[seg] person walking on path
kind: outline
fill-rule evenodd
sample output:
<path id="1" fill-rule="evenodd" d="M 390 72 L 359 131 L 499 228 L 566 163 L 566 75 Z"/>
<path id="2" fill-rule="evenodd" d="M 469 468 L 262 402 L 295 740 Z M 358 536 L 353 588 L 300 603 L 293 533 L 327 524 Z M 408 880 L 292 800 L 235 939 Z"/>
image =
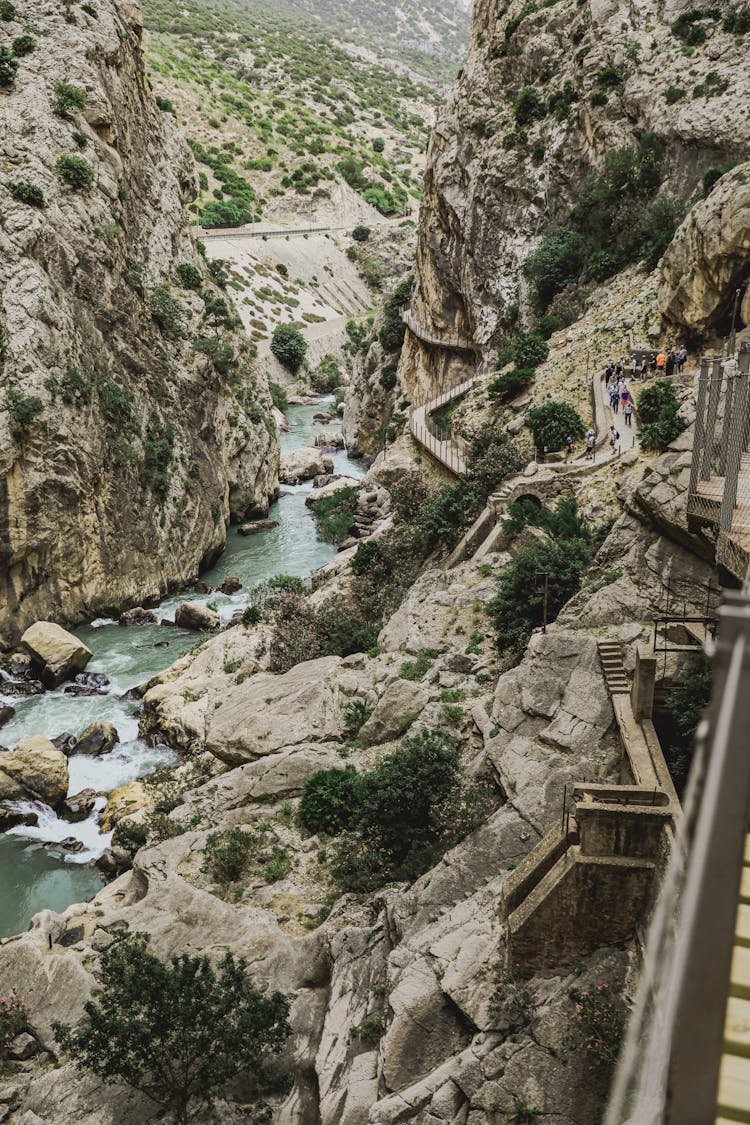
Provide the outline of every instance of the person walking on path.
<path id="1" fill-rule="evenodd" d="M 566 438 L 566 460 L 572 458 L 574 454 L 574 445 L 572 435 L 568 435 Z"/>
<path id="2" fill-rule="evenodd" d="M 633 406 L 631 402 L 627 401 L 624 406 L 623 411 L 624 416 L 626 425 L 632 427 L 632 420 Z"/>
<path id="3" fill-rule="evenodd" d="M 618 413 L 619 404 L 620 400 L 620 395 L 619 391 L 615 385 L 610 394 L 611 407 L 614 414 Z"/>
<path id="4" fill-rule="evenodd" d="M 668 378 L 673 375 L 676 363 L 676 359 L 674 349 L 670 348 L 667 354 L 666 363 L 666 374 Z"/>
<path id="5" fill-rule="evenodd" d="M 678 351 L 676 359 L 677 364 L 678 374 L 681 375 L 687 359 L 687 350 L 683 344 Z"/>
<path id="6" fill-rule="evenodd" d="M 649 365 L 652 377 L 656 375 L 657 371 L 657 356 L 655 352 L 652 352 L 650 355 Z"/>
<path id="7" fill-rule="evenodd" d="M 627 384 L 623 381 L 620 388 L 620 399 L 624 409 L 628 403 L 630 398 L 630 392 Z"/>
<path id="8" fill-rule="evenodd" d="M 595 444 L 595 435 L 593 429 L 588 429 L 586 436 L 586 460 L 593 460 Z"/>
<path id="9" fill-rule="evenodd" d="M 644 354 L 641 362 L 640 373 L 640 378 L 645 381 L 647 375 L 648 367 L 648 357 Z"/>
<path id="10" fill-rule="evenodd" d="M 666 356 L 662 349 L 656 356 L 656 373 L 658 378 L 663 377 L 665 372 Z"/>
<path id="11" fill-rule="evenodd" d="M 619 441 L 620 435 L 613 423 L 610 428 L 610 438 L 609 443 L 612 452 L 614 455 L 616 443 Z"/>

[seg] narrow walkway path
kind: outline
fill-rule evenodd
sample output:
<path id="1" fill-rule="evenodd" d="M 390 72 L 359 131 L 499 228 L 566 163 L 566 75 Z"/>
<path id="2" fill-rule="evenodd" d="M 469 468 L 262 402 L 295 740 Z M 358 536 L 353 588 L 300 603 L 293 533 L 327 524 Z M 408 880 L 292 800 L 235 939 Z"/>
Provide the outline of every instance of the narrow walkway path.
<path id="1" fill-rule="evenodd" d="M 621 404 L 616 415 L 612 409 L 605 379 L 600 372 L 595 372 L 592 383 L 595 415 L 595 428 L 597 439 L 597 453 L 608 452 L 610 426 L 614 425 L 620 436 L 619 441 L 615 448 L 615 453 L 626 452 L 640 442 L 640 426 L 635 409 L 631 416 L 631 424 L 627 425 Z M 626 380 L 627 386 L 633 396 L 633 382 Z"/>

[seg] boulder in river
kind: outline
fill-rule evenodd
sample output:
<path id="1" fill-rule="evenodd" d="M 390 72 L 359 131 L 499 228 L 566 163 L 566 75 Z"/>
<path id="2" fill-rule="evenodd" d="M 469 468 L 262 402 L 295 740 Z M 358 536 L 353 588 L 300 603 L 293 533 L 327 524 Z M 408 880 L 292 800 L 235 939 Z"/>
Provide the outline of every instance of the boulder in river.
<path id="1" fill-rule="evenodd" d="M 179 627 L 190 630 L 199 631 L 208 631 L 217 629 L 221 623 L 217 612 L 199 603 L 193 602 L 184 602 L 177 609 L 175 613 L 175 624 Z"/>
<path id="2" fill-rule="evenodd" d="M 50 740 L 53 746 L 69 757 L 75 748 L 77 741 L 76 736 L 69 732 L 64 732 Z"/>
<path id="3" fill-rule="evenodd" d="M 7 696 L 24 698 L 30 696 L 43 694 L 45 690 L 44 684 L 41 681 L 32 679 L 22 679 L 15 681 L 4 681 L 2 685 L 3 694 Z"/>
<path id="4" fill-rule="evenodd" d="M 323 474 L 333 472 L 333 461 L 320 449 L 313 447 L 302 447 L 281 456 L 279 478 L 282 483 L 291 484 L 298 484 Z"/>
<path id="5" fill-rule="evenodd" d="M 139 606 L 126 611 L 119 616 L 119 624 L 125 626 L 142 626 L 156 623 L 156 616 L 153 611 Z"/>
<path id="6" fill-rule="evenodd" d="M 0 728 L 14 717 L 15 713 L 15 708 L 7 704 L 2 704 L 0 707 Z"/>
<path id="7" fill-rule="evenodd" d="M 260 519 L 243 523 L 239 525 L 237 530 L 239 535 L 247 536 L 259 533 L 266 530 L 269 530 L 278 526 L 278 521 L 267 519 Z"/>
<path id="8" fill-rule="evenodd" d="M 48 687 L 55 687 L 78 672 L 83 671 L 93 656 L 92 651 L 75 636 L 53 622 L 40 621 L 29 627 L 22 636 L 22 643 L 31 656 L 33 665 L 38 672 L 43 683 Z"/>
<path id="9" fill-rule="evenodd" d="M 88 819 L 94 809 L 97 796 L 96 790 L 92 788 L 87 788 L 74 795 L 66 798 L 60 806 L 60 814 L 65 820 L 75 823 Z"/>
<path id="10" fill-rule="evenodd" d="M 104 689 L 109 683 L 109 679 L 102 673 L 94 673 L 86 672 L 77 674 L 72 683 L 67 685 L 64 689 L 64 694 L 76 696 L 86 696 L 104 694 Z"/>
<path id="11" fill-rule="evenodd" d="M 242 589 L 242 583 L 236 576 L 227 576 L 217 588 L 218 591 L 226 595 L 230 595 L 236 593 Z"/>
<path id="12" fill-rule="evenodd" d="M 30 812 L 25 812 L 15 809 L 4 803 L 0 803 L 0 833 L 18 825 L 22 825 L 35 826 L 38 822 L 38 818 L 37 814 Z"/>
<path id="13" fill-rule="evenodd" d="M 101 827 L 103 832 L 109 832 L 124 818 L 149 805 L 149 800 L 145 786 L 140 781 L 134 781 L 113 790 L 109 795 L 109 799 L 101 820 Z"/>
<path id="14" fill-rule="evenodd" d="M 116 728 L 111 722 L 97 721 L 88 726 L 77 740 L 72 753 L 97 757 L 110 752 L 119 741 L 119 736 Z"/>
<path id="15" fill-rule="evenodd" d="M 56 845 L 51 843 L 52 847 L 57 846 L 70 853 L 78 853 L 83 851 L 84 846 L 83 842 L 72 836 L 67 836 Z"/>
<path id="16" fill-rule="evenodd" d="M 325 430 L 316 435 L 315 444 L 316 448 L 331 449 L 343 449 L 345 445 L 344 437 L 341 431 Z"/>
<path id="17" fill-rule="evenodd" d="M 0 799 L 9 800 L 35 799 L 55 807 L 66 797 L 68 788 L 68 764 L 65 755 L 46 738 L 35 736 L 18 743 L 15 748 L 0 753 Z"/>
<path id="18" fill-rule="evenodd" d="M 333 479 L 321 486 L 315 486 L 307 496 L 305 502 L 308 507 L 314 507 L 316 502 L 326 499 L 342 489 L 347 488 L 359 488 L 361 482 L 354 478 L 344 476 L 340 476 Z"/>

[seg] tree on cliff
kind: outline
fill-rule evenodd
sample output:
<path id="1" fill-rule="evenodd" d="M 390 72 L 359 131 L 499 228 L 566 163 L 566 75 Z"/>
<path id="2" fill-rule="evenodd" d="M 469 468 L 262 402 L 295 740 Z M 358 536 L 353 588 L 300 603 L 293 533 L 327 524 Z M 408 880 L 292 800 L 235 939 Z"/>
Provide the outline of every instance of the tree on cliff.
<path id="1" fill-rule="evenodd" d="M 271 344 L 271 351 L 278 361 L 291 372 L 295 373 L 303 363 L 307 352 L 307 343 L 301 332 L 294 325 L 284 324 L 276 327 L 273 333 Z"/>
<path id="2" fill-rule="evenodd" d="M 121 1080 L 171 1112 L 177 1125 L 188 1123 L 188 1109 L 192 1101 L 210 1103 L 216 1092 L 241 1070 L 261 1078 L 267 1057 L 280 1051 L 289 1033 L 287 998 L 278 992 L 261 995 L 246 975 L 246 962 L 227 953 L 216 972 L 207 957 L 175 956 L 166 965 L 146 950 L 146 935 L 134 934 L 117 941 L 102 956 L 98 999 L 85 1003 L 86 1020 L 75 1029 L 60 1023 L 53 1024 L 58 1044 L 73 1057 L 77 1066 L 111 1082 Z"/>

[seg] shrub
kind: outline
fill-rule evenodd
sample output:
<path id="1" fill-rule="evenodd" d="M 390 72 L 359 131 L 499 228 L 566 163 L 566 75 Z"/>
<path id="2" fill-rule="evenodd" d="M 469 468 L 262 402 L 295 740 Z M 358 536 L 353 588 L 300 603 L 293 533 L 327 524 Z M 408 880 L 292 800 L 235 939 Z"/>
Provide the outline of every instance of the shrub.
<path id="1" fill-rule="evenodd" d="M 710 702 L 712 681 L 712 668 L 706 657 L 701 653 L 690 659 L 687 665 L 675 678 L 665 701 L 676 731 L 676 738 L 666 747 L 665 757 L 676 788 L 679 794 L 683 792 L 688 778 L 694 750 L 694 738 L 701 716 Z"/>
<path id="2" fill-rule="evenodd" d="M 638 398 L 637 405 L 642 424 L 641 429 L 641 442 L 646 449 L 663 450 L 686 428 L 686 424 L 679 414 L 680 404 L 673 386 L 664 380 L 660 380 L 645 387 Z"/>
<path id="3" fill-rule="evenodd" d="M 514 972 L 503 964 L 499 964 L 494 967 L 492 981 L 493 989 L 489 1005 L 489 1015 L 493 1026 L 508 1025 L 512 1030 L 528 1025 L 531 1021 L 539 1002 L 535 990 L 531 984 L 517 977 Z"/>
<path id="4" fill-rule="evenodd" d="M 532 86 L 524 86 L 514 100 L 513 105 L 515 120 L 517 125 L 523 127 L 531 124 L 536 120 L 544 118 L 547 112 L 547 107 L 536 89 Z"/>
<path id="5" fill-rule="evenodd" d="M 247 205 L 228 200 L 210 201 L 200 213 L 200 225 L 205 229 L 220 227 L 235 227 L 244 225 L 251 222 L 253 218 L 253 212 Z"/>
<path id="6" fill-rule="evenodd" d="M 202 870 L 218 883 L 229 883 L 238 880 L 243 873 L 251 856 L 258 846 L 258 841 L 256 836 L 237 827 L 211 834 L 207 838 Z"/>
<path id="7" fill-rule="evenodd" d="M 31 35 L 25 34 L 14 39 L 12 45 L 13 54 L 18 58 L 24 57 L 33 52 L 36 46 L 36 41 Z"/>
<path id="8" fill-rule="evenodd" d="M 146 951 L 145 935 L 135 934 L 116 940 L 100 957 L 97 998 L 84 1004 L 86 1018 L 74 1028 L 58 1023 L 53 1024 L 56 1041 L 73 1059 L 77 1066 L 109 1081 L 117 1078 L 143 1093 L 172 1114 L 177 1125 L 187 1125 L 193 1102 L 205 1104 L 236 1074 L 249 1072 L 260 1079 L 268 1057 L 279 1052 L 289 1034 L 288 1001 L 280 992 L 258 992 L 247 975 L 247 963 L 227 952 L 216 971 L 207 957 L 173 956 L 166 965 Z"/>
<path id="9" fill-rule="evenodd" d="M 155 102 L 158 108 L 163 112 L 168 113 L 174 116 L 175 114 L 175 110 L 173 102 L 169 99 L 159 95 L 155 95 Z"/>
<path id="10" fill-rule="evenodd" d="M 351 825 L 357 812 L 359 777 L 353 769 L 340 769 L 334 768 L 316 772 L 306 779 L 303 785 L 299 808 L 299 819 L 305 830 L 312 834 L 323 833 L 330 835 L 337 835 Z"/>
<path id="11" fill-rule="evenodd" d="M 718 181 L 728 172 L 738 165 L 739 160 L 729 160 L 719 165 L 709 168 L 704 174 L 701 181 L 702 189 L 702 198 L 706 199 L 711 192 Z"/>
<path id="12" fill-rule="evenodd" d="M 716 20 L 722 15 L 718 8 L 711 8 L 701 9 L 689 8 L 682 12 L 672 25 L 671 29 L 673 34 L 688 46 L 699 46 L 706 42 L 707 32 L 701 21 Z"/>
<path id="13" fill-rule="evenodd" d="M 665 100 L 668 105 L 672 105 L 683 99 L 685 96 L 685 92 L 684 88 L 669 86 L 665 92 Z"/>
<path id="14" fill-rule="evenodd" d="M 542 310 L 546 309 L 553 297 L 569 284 L 577 279 L 583 267 L 585 259 L 585 245 L 583 236 L 571 228 L 560 226 L 551 226 L 544 234 L 537 249 L 530 254 L 524 263 L 523 270 L 534 285 L 539 306 Z"/>
<path id="15" fill-rule="evenodd" d="M 364 190 L 363 197 L 365 201 L 372 205 L 382 214 L 386 216 L 394 214 L 397 209 L 397 204 L 391 192 L 381 186 L 373 185 Z"/>
<path id="16" fill-rule="evenodd" d="M 345 733 L 348 737 L 355 737 L 361 728 L 373 712 L 373 705 L 366 700 L 360 698 L 356 698 L 347 702 L 344 707 Z"/>
<path id="17" fill-rule="evenodd" d="M 548 401 L 530 410 L 526 419 L 531 429 L 536 448 L 545 452 L 557 451 L 565 446 L 567 437 L 579 438 L 585 435 L 585 427 L 577 411 L 569 403 Z"/>
<path id="18" fill-rule="evenodd" d="M 587 1056 L 592 1068 L 599 1067 L 610 1070 L 617 1060 L 624 1035 L 625 1022 L 621 1002 L 608 984 L 601 984 L 582 991 L 575 989 L 570 991 L 574 1004 L 574 1013 L 570 1020 L 568 1037 L 571 1046 Z"/>
<path id="19" fill-rule="evenodd" d="M 14 199 L 25 204 L 39 208 L 43 208 L 45 204 L 44 194 L 38 186 L 24 182 L 14 182 L 9 185 L 11 193 Z"/>
<path id="20" fill-rule="evenodd" d="M 74 155 L 65 154 L 59 157 L 55 165 L 56 171 L 65 182 L 74 189 L 88 189 L 94 182 L 94 168 L 84 159 Z"/>
<path id="21" fill-rule="evenodd" d="M 0 87 L 9 86 L 14 82 L 18 69 L 18 61 L 12 52 L 7 47 L 0 45 Z"/>
<path id="22" fill-rule="evenodd" d="M 304 361 L 308 347 L 307 342 L 299 330 L 291 325 L 286 324 L 275 327 L 271 342 L 271 351 L 278 361 L 292 373 L 296 373 Z"/>
<path id="23" fill-rule="evenodd" d="M 179 263 L 176 269 L 177 278 L 182 288 L 189 290 L 199 291 L 202 286 L 202 276 L 200 270 L 190 263 Z"/>
<path id="24" fill-rule="evenodd" d="M 316 501 L 312 509 L 317 528 L 318 537 L 324 541 L 331 542 L 338 545 L 346 538 L 353 521 L 359 494 L 358 488 L 351 486 L 347 486 L 336 491 L 328 496 Z"/>
<path id="25" fill-rule="evenodd" d="M 722 20 L 722 27 L 724 30 L 737 35 L 744 35 L 750 32 L 750 7 L 746 6 L 728 14 Z"/>
<path id="26" fill-rule="evenodd" d="M 497 593 L 488 606 L 488 613 L 494 629 L 497 646 L 500 651 L 520 652 L 524 646 L 532 630 L 543 623 L 544 583 L 540 575 L 548 575 L 548 620 L 553 620 L 561 608 L 579 589 L 591 556 L 589 544 L 581 538 L 541 541 L 530 547 L 520 550 L 502 572 Z"/>
<path id="27" fill-rule="evenodd" d="M 175 440 L 175 432 L 172 423 L 161 424 L 157 421 L 153 421 L 148 425 L 144 447 L 144 464 L 143 477 L 145 485 L 150 488 L 157 501 L 162 504 L 167 496 L 171 481 L 169 468 L 173 459 Z"/>
<path id="28" fill-rule="evenodd" d="M 366 242 L 369 238 L 372 230 L 368 227 L 363 225 L 357 225 L 352 232 L 352 238 L 358 242 Z"/>
<path id="29" fill-rule="evenodd" d="M 342 378 L 340 369 L 335 357 L 329 353 L 324 356 L 311 375 L 311 384 L 314 390 L 320 393 L 330 393 L 340 387 Z"/>
<path id="30" fill-rule="evenodd" d="M 9 389 L 6 394 L 5 406 L 9 413 L 12 428 L 17 431 L 26 429 L 44 410 L 44 404 L 39 397 L 25 394 L 17 389 Z"/>
<path id="31" fill-rule="evenodd" d="M 530 368 L 515 368 L 499 375 L 488 383 L 488 394 L 503 401 L 509 401 L 515 398 L 528 388 L 534 378 L 534 370 Z"/>
<path id="32" fill-rule="evenodd" d="M 55 103 L 55 110 L 62 116 L 70 116 L 73 111 L 79 111 L 85 108 L 87 98 L 85 92 L 81 89 L 65 82 L 59 81 L 54 85 Z"/>
<path id="33" fill-rule="evenodd" d="M 404 662 L 401 666 L 399 672 L 399 678 L 411 681 L 417 681 L 421 680 L 431 667 L 437 655 L 436 650 L 425 650 L 417 656 L 416 660 Z"/>
<path id="34" fill-rule="evenodd" d="M 286 389 L 273 381 L 269 381 L 269 389 L 273 405 L 277 409 L 283 413 L 287 411 L 289 406 L 288 399 L 288 395 Z"/>
<path id="35" fill-rule="evenodd" d="M 405 333 L 405 327 L 401 314 L 403 309 L 410 301 L 414 285 L 414 279 L 410 274 L 396 287 L 385 302 L 383 324 L 379 334 L 380 344 L 386 352 L 397 352 L 403 344 Z"/>
<path id="36" fill-rule="evenodd" d="M 7 997 L 3 995 L 0 999 L 0 1050 L 8 1048 L 15 1037 L 25 1031 L 28 1026 L 30 1011 L 25 1002 L 19 998 L 13 996 Z"/>
<path id="37" fill-rule="evenodd" d="M 373 150 L 377 153 L 383 153 L 385 148 L 385 143 L 384 139 L 380 137 L 373 138 L 372 145 Z"/>
<path id="38" fill-rule="evenodd" d="M 604 89 L 615 90 L 619 90 L 625 85 L 625 77 L 624 73 L 615 67 L 610 65 L 602 69 L 598 74 L 596 80 L 599 86 Z"/>
<path id="39" fill-rule="evenodd" d="M 238 367 L 238 363 L 234 349 L 229 343 L 213 337 L 205 337 L 201 336 L 196 339 L 194 346 L 196 351 L 207 356 L 218 373 L 225 376 Z"/>
<path id="40" fill-rule="evenodd" d="M 608 97 L 606 93 L 600 90 L 596 90 L 591 93 L 589 101 L 592 107 L 602 107 L 608 103 Z"/>
<path id="41" fill-rule="evenodd" d="M 16 10 L 14 6 L 11 2 L 11 0 L 0 0 L 0 20 L 9 22 L 15 19 L 16 14 Z"/>
<path id="42" fill-rule="evenodd" d="M 149 308 L 152 317 L 166 337 L 172 339 L 182 338 L 185 334 L 184 319 L 186 311 L 184 307 L 171 293 L 168 287 L 164 285 L 156 285 L 151 291 L 149 298 Z"/>

